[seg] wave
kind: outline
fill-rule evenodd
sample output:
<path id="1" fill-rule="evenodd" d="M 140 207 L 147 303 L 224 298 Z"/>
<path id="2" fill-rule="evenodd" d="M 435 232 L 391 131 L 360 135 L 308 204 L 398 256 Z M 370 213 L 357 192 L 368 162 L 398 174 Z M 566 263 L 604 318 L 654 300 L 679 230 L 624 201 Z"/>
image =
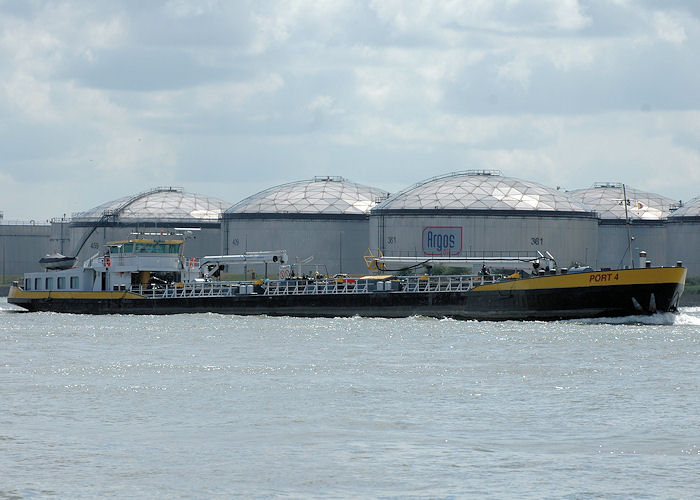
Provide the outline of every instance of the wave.
<path id="1" fill-rule="evenodd" d="M 682 308 L 676 318 L 674 325 L 700 325 L 700 307 L 694 307 L 690 308 Z"/>
<path id="2" fill-rule="evenodd" d="M 634 315 L 622 317 L 607 317 L 579 319 L 568 320 L 568 322 L 583 324 L 602 324 L 657 325 L 700 325 L 700 307 L 695 307 L 691 308 L 683 308 L 677 313 L 666 312 L 664 313 L 658 313 L 651 315 Z"/>
<path id="3" fill-rule="evenodd" d="M 635 325 L 675 325 L 676 315 L 672 313 L 659 313 L 652 315 L 635 315 L 620 317 L 610 317 L 590 318 L 567 320 L 569 322 L 581 324 L 612 324 Z"/>
<path id="4" fill-rule="evenodd" d="M 7 297 L 0 297 L 0 312 L 17 312 L 24 311 L 24 309 L 14 305 L 7 302 Z"/>

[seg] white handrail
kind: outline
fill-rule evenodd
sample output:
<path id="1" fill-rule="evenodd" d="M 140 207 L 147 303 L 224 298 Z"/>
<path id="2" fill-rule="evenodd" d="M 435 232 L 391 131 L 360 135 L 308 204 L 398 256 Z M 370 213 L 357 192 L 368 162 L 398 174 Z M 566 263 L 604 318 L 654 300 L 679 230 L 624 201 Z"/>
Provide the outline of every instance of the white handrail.
<path id="1" fill-rule="evenodd" d="M 380 280 L 372 279 L 318 280 L 268 280 L 255 285 L 249 282 L 194 282 L 165 285 L 161 287 L 151 287 L 140 284 L 129 287 L 129 291 L 150 299 L 173 298 L 221 297 L 239 295 L 247 295 L 247 287 L 254 286 L 252 294 L 273 296 L 288 295 L 315 295 L 383 293 L 401 292 L 406 293 L 436 293 L 468 291 L 483 284 L 493 283 L 504 278 L 499 275 L 476 276 L 456 275 L 458 276 L 447 275 L 443 276 L 409 276 L 393 278 L 384 282 L 379 287 Z"/>

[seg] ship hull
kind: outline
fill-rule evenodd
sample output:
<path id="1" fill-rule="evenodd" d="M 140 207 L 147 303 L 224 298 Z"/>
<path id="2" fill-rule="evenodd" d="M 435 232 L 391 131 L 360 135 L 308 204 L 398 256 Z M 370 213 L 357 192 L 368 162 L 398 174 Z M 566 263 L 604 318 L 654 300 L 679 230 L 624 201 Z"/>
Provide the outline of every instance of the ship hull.
<path id="1" fill-rule="evenodd" d="M 51 293 L 27 292 L 17 289 L 11 290 L 8 301 L 31 311 L 46 311 L 87 314 L 162 314 L 214 312 L 223 314 L 316 317 L 344 317 L 355 316 L 395 318 L 417 315 L 480 320 L 552 320 L 624 316 L 676 311 L 684 287 L 685 268 L 657 268 L 652 269 L 586 273 L 543 277 L 502 282 L 480 286 L 468 291 L 405 292 L 401 291 L 337 294 L 266 295 L 260 294 L 230 296 L 155 298 L 145 298 L 132 293 L 118 292 Z"/>

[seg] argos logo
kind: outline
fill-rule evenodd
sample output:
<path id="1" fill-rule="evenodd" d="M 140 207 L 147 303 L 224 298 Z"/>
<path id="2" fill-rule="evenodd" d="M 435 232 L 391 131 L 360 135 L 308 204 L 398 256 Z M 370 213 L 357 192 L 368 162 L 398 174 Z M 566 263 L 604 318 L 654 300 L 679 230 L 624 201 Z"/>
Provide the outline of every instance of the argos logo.
<path id="1" fill-rule="evenodd" d="M 428 226 L 423 229 L 422 238 L 422 248 L 424 255 L 437 256 L 459 255 L 462 250 L 462 227 L 452 226 Z"/>

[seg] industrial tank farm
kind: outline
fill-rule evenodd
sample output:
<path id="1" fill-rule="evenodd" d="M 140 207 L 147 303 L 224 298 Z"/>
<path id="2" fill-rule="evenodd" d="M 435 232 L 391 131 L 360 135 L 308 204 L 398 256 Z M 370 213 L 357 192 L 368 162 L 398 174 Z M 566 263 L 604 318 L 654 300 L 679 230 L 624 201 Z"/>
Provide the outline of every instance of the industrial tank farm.
<path id="1" fill-rule="evenodd" d="M 373 209 L 370 218 L 370 246 L 381 250 L 386 256 L 452 256 L 475 257 L 505 254 L 528 254 L 549 251 L 563 268 L 594 261 L 597 248 L 597 220 L 591 210 L 565 193 L 533 182 L 502 176 L 501 171 L 482 171 L 468 170 L 428 179 L 394 195 Z"/>
<path id="2" fill-rule="evenodd" d="M 700 195 L 686 203 L 671 214 L 666 225 L 668 246 L 672 258 L 683 261 L 683 265 L 687 267 L 689 276 L 700 276 Z"/>
<path id="3" fill-rule="evenodd" d="M 185 248 L 188 258 L 266 250 L 286 250 L 292 264 L 305 261 L 304 272 L 340 273 L 363 274 L 368 271 L 362 258 L 369 249 L 380 249 L 386 256 L 415 257 L 457 256 L 468 257 L 527 255 L 550 251 L 561 268 L 579 264 L 599 268 L 621 268 L 640 265 L 638 254 L 642 249 L 653 266 L 675 266 L 681 260 L 691 276 L 700 276 L 700 196 L 685 203 L 618 183 L 598 183 L 589 188 L 567 191 L 549 188 L 539 183 L 505 176 L 494 170 L 466 170 L 424 180 L 389 197 L 387 192 L 338 177 L 318 177 L 270 187 L 233 205 L 219 199 L 187 192 L 177 187 L 160 187 L 107 202 L 90 210 L 51 220 L 51 225 L 0 221 L 0 257 L 3 277 L 40 269 L 39 258 L 58 252 L 72 257 L 84 237 L 88 237 L 78 257 L 78 264 L 98 252 L 104 243 L 127 238 L 134 232 L 191 232 Z M 272 276 L 279 270 L 274 266 L 267 270 Z"/>
<path id="4" fill-rule="evenodd" d="M 320 265 L 319 271 L 325 273 L 361 273 L 366 271 L 362 257 L 368 247 L 368 214 L 370 209 L 387 196 L 386 191 L 354 183 L 341 177 L 316 177 L 309 180 L 293 182 L 269 188 L 245 199 L 225 211 L 222 215 L 222 253 L 227 254 L 236 254 L 248 251 L 285 249 L 293 262 L 310 261 L 306 269 L 312 269 L 314 265 Z"/>
<path id="5" fill-rule="evenodd" d="M 186 243 L 186 254 L 192 256 L 210 255 L 218 253 L 220 246 L 220 213 L 231 204 L 218 199 L 187 192 L 177 187 L 159 187 L 139 194 L 128 196 L 105 203 L 88 211 L 74 214 L 70 223 L 70 248 L 76 250 L 84 236 L 91 234 L 78 255 L 79 260 L 84 260 L 97 252 L 106 242 L 129 238 L 130 233 L 159 231 L 184 233 L 187 228 L 191 234 Z"/>
<path id="6" fill-rule="evenodd" d="M 597 213 L 599 220 L 597 260 L 591 264 L 600 267 L 620 268 L 638 266 L 638 251 L 646 251 L 648 260 L 654 265 L 671 266 L 675 264 L 677 250 L 671 246 L 667 248 L 666 229 L 666 220 L 679 203 L 675 200 L 653 193 L 646 192 L 620 183 L 597 183 L 591 188 L 575 190 L 568 194 L 588 206 Z"/>

